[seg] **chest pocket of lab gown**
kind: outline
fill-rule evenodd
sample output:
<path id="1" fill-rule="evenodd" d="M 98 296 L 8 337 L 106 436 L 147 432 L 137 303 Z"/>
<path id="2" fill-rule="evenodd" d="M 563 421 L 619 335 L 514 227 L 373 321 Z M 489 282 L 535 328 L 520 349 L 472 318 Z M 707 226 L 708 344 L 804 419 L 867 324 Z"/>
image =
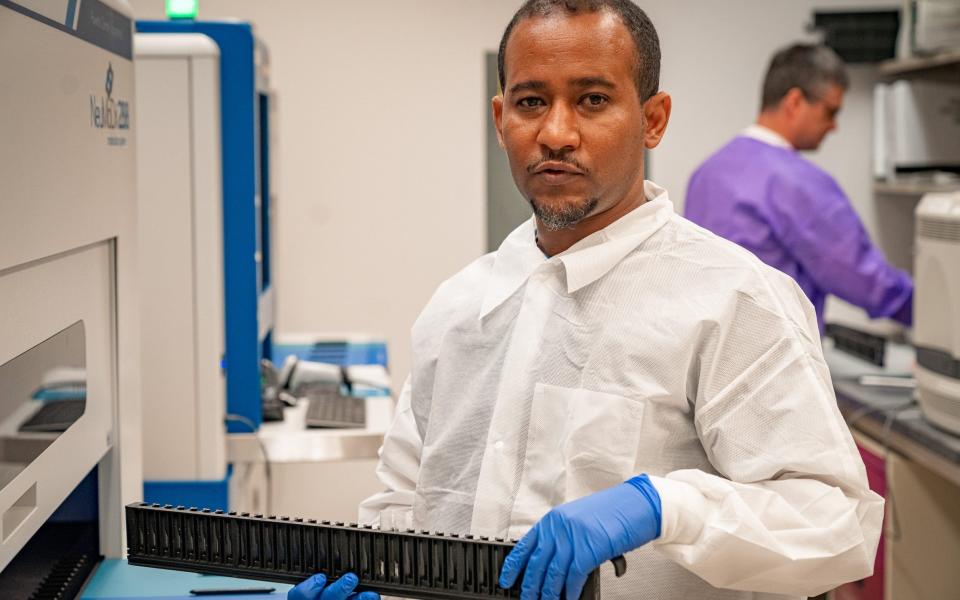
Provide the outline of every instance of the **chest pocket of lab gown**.
<path id="1" fill-rule="evenodd" d="M 510 536 L 518 537 L 554 506 L 618 484 L 632 476 L 639 444 L 644 404 L 640 401 L 612 394 L 584 389 L 575 389 L 537 383 L 534 391 L 526 451 L 520 483 L 511 518 Z"/>

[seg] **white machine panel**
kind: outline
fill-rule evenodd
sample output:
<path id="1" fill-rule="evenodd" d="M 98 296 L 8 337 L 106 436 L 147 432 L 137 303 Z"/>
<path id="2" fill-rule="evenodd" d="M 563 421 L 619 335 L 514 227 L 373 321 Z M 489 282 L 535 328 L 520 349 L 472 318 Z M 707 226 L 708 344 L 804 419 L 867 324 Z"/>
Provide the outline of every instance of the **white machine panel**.
<path id="1" fill-rule="evenodd" d="M 122 556 L 124 550 L 122 506 L 141 497 L 139 382 L 139 322 L 136 280 L 136 238 L 132 60 L 120 50 L 132 34 L 132 14 L 123 0 L 92 0 L 66 26 L 51 26 L 37 2 L 5 2 L 0 11 L 0 166 L 0 365 L 9 365 L 52 336 L 65 335 L 71 345 L 81 339 L 86 382 L 86 403 L 83 414 L 58 436 L 21 433 L 21 407 L 32 408 L 29 398 L 11 398 L 8 391 L 18 388 L 15 379 L 0 398 L 10 410 L 0 409 L 2 451 L 20 448 L 6 456 L 5 485 L 0 486 L 0 571 L 4 568 L 74 488 L 96 466 L 99 478 L 100 551 L 107 556 Z M 87 28 L 95 21 L 109 28 L 94 34 Z M 21 441 L 37 441 L 32 453 Z"/>
<path id="2" fill-rule="evenodd" d="M 921 200 L 916 212 L 917 229 L 914 312 L 914 342 L 918 349 L 918 363 L 916 369 L 919 401 L 927 419 L 960 435 L 960 193 L 948 194 L 928 194 Z"/>
<path id="3" fill-rule="evenodd" d="M 144 429 L 144 478 L 148 480 L 220 480 L 226 476 L 225 383 L 221 367 L 224 350 L 224 325 L 219 68 L 219 48 L 210 38 L 197 34 L 149 34 L 135 37 L 138 144 L 138 197 L 142 291 L 143 340 L 142 366 Z"/>
<path id="4" fill-rule="evenodd" d="M 5 459 L 7 466 L 19 464 L 18 472 L 0 491 L 0 567 L 4 566 L 55 510 L 60 503 L 112 446 L 114 404 L 117 400 L 115 357 L 112 351 L 115 326 L 113 311 L 113 268 L 111 243 L 104 243 L 0 273 L 0 296 L 3 300 L 3 310 L 0 314 L 0 364 L 7 364 L 25 351 L 25 340 L 32 347 L 77 323 L 81 323 L 86 373 L 86 405 L 83 415 L 63 433 L 51 439 L 52 434 L 18 433 L 17 429 L 25 416 L 22 410 L 14 411 L 0 422 L 0 434 L 6 448 L 51 442 L 39 455 L 17 453 L 19 460 Z M 25 397 L 21 399 L 4 398 L 4 402 L 32 408 Z"/>
<path id="5" fill-rule="evenodd" d="M 132 63 L 1 6 L 0 57 L 12 57 L 0 62 L 0 81 L 4 81 L 0 102 L 0 203 L 3 209 L 0 224 L 0 268 L 113 237 L 125 213 L 115 210 L 118 202 L 130 202 L 134 193 L 133 133 L 129 121 L 134 92 Z M 111 117 L 97 120 L 94 112 L 112 101 Z M 64 52 L 73 56 L 69 64 L 64 62 Z"/>
<path id="6" fill-rule="evenodd" d="M 960 86 L 953 83 L 918 80 L 902 80 L 889 84 L 879 84 L 875 92 L 875 146 L 874 169 L 877 176 L 891 178 L 901 171 L 936 169 L 960 169 Z"/>

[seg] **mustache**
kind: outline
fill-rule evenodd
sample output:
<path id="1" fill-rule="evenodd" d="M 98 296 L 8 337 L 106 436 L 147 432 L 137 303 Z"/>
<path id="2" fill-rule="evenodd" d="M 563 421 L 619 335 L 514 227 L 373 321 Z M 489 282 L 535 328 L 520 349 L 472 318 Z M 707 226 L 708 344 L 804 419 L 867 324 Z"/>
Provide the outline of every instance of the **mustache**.
<path id="1" fill-rule="evenodd" d="M 526 171 L 531 174 L 544 163 L 549 162 L 560 162 L 571 166 L 579 170 L 585 174 L 589 174 L 590 170 L 583 165 L 572 156 L 562 153 L 554 153 L 550 152 L 543 155 L 536 161 L 527 165 Z"/>

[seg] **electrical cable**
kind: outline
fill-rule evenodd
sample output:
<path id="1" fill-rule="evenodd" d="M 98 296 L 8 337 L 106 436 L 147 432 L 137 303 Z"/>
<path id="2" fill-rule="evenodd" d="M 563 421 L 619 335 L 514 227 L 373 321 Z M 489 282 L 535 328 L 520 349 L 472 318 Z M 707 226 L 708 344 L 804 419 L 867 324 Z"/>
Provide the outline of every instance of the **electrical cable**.
<path id="1" fill-rule="evenodd" d="M 851 413 L 845 420 L 848 426 L 852 426 L 861 419 L 871 414 L 880 412 L 885 414 L 889 411 L 897 412 L 915 405 L 916 401 L 911 398 L 910 400 L 890 407 L 885 407 L 865 406 Z"/>
<path id="2" fill-rule="evenodd" d="M 916 400 L 911 397 L 908 401 L 900 403 L 890 407 L 864 407 L 853 412 L 846 420 L 847 424 L 851 427 L 859 420 L 871 414 L 882 413 L 884 420 L 882 432 L 880 438 L 883 453 L 884 465 L 889 460 L 890 452 L 890 442 L 893 424 L 900 413 L 917 405 Z M 885 494 L 890 512 L 890 526 L 889 533 L 891 541 L 899 541 L 901 533 L 896 501 L 892 486 L 886 486 Z"/>
<path id="3" fill-rule="evenodd" d="M 912 398 L 911 402 L 896 407 L 887 411 L 882 436 L 882 444 L 884 455 L 884 463 L 889 459 L 890 451 L 890 439 L 892 431 L 892 425 L 901 412 L 917 404 Z M 892 486 L 887 486 L 886 495 L 888 499 L 891 513 L 890 532 L 891 541 L 899 541 L 901 536 L 900 523 L 894 491 Z"/>
<path id="4" fill-rule="evenodd" d="M 267 451 L 262 439 L 257 434 L 257 428 L 253 421 L 243 415 L 231 414 L 226 414 L 224 418 L 225 423 L 230 422 L 238 422 L 249 428 L 257 442 L 263 458 L 266 484 L 266 496 L 264 514 L 270 514 L 272 494 L 272 480 L 271 465 Z"/>

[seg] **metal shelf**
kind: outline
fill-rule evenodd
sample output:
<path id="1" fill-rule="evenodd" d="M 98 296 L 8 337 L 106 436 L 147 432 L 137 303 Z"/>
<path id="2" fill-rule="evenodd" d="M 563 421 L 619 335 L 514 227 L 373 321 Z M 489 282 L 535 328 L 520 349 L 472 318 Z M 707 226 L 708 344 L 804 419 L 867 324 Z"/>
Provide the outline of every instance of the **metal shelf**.
<path id="1" fill-rule="evenodd" d="M 948 183 L 920 182 L 914 181 L 878 181 L 874 183 L 874 190 L 875 194 L 906 196 L 921 196 L 927 193 L 946 192 L 951 192 L 960 191 L 960 182 Z"/>
<path id="2" fill-rule="evenodd" d="M 956 50 L 927 57 L 920 57 L 888 61 L 880 64 L 880 75 L 887 77 L 918 77 L 960 82 L 960 50 Z"/>

